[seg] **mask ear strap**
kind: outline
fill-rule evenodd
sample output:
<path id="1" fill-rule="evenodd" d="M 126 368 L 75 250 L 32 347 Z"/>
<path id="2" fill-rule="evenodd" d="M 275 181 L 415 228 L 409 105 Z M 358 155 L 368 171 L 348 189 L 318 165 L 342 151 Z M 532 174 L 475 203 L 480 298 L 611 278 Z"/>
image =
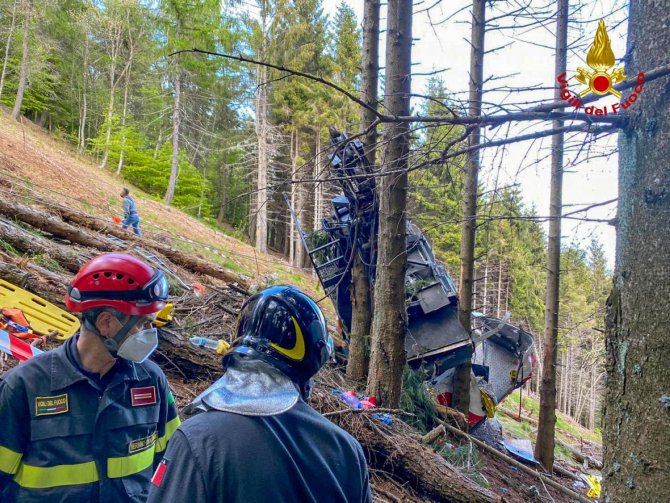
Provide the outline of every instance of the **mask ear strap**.
<path id="1" fill-rule="evenodd" d="M 131 316 L 128 321 L 124 324 L 117 334 L 113 337 L 103 337 L 103 344 L 108 351 L 115 353 L 121 345 L 125 338 L 127 334 L 137 323 L 142 316 Z M 96 329 L 95 331 L 100 337 L 102 337 Z"/>

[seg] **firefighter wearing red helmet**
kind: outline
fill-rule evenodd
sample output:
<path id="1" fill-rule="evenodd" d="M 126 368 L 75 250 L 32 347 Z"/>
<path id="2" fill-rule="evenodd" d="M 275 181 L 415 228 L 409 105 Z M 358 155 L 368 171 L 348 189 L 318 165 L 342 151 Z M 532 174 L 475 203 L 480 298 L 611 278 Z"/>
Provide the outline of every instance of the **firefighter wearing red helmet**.
<path id="1" fill-rule="evenodd" d="M 84 265 L 72 281 L 65 298 L 65 304 L 70 311 L 82 314 L 82 329 L 59 348 L 43 353 L 7 372 L 0 380 L 0 501 L 7 502 L 144 502 L 147 497 L 151 476 L 180 420 L 165 376 L 158 366 L 147 359 L 157 346 L 157 331 L 151 325 L 156 313 L 163 308 L 169 293 L 169 286 L 163 274 L 133 256 L 122 254 L 106 254 L 94 258 Z"/>

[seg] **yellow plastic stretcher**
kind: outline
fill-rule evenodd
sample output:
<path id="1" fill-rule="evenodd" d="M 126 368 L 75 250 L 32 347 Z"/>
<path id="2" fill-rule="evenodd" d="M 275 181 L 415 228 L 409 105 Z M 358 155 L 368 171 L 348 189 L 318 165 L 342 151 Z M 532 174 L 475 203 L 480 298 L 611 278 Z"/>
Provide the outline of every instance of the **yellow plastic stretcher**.
<path id="1" fill-rule="evenodd" d="M 77 318 L 36 295 L 6 281 L 0 279 L 0 307 L 21 309 L 35 332 L 44 335 L 54 331 L 58 331 L 57 339 L 64 340 L 75 334 L 80 329 L 80 323 Z"/>

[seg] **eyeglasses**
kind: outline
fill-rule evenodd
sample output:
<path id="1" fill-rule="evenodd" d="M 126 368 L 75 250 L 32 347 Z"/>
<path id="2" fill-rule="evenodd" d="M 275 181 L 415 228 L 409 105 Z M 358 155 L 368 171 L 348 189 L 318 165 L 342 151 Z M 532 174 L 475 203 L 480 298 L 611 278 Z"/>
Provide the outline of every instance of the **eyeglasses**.
<path id="1" fill-rule="evenodd" d="M 92 291 L 82 292 L 77 289 L 70 286 L 69 290 L 69 294 L 72 299 L 79 302 L 93 300 L 117 300 L 135 302 L 139 305 L 147 305 L 157 301 L 167 301 L 169 294 L 169 284 L 165 276 L 162 271 L 157 270 L 149 281 L 142 287 L 134 290 L 108 291 Z"/>

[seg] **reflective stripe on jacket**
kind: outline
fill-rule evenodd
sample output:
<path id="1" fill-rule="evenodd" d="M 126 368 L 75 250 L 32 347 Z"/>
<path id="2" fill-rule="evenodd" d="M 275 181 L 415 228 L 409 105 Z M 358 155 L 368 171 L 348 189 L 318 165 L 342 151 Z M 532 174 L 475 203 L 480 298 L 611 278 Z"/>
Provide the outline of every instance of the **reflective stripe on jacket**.
<path id="1" fill-rule="evenodd" d="M 121 501 L 142 502 L 146 500 L 151 476 L 171 437 L 180 422 L 166 378 L 158 366 L 150 361 L 138 364 L 119 359 L 104 390 L 82 372 L 74 355 L 78 336 L 74 336 L 58 348 L 35 357 L 5 374 L 0 381 L 0 502 L 117 502 Z"/>

